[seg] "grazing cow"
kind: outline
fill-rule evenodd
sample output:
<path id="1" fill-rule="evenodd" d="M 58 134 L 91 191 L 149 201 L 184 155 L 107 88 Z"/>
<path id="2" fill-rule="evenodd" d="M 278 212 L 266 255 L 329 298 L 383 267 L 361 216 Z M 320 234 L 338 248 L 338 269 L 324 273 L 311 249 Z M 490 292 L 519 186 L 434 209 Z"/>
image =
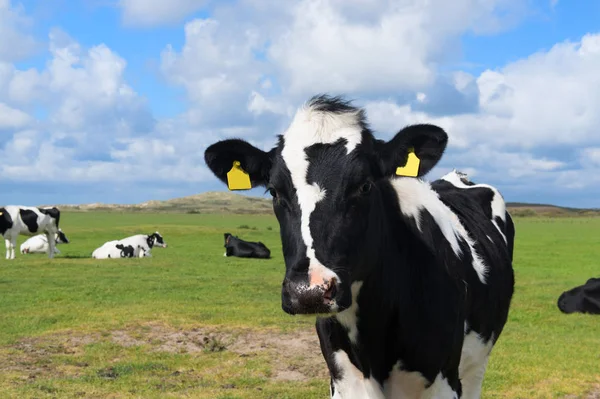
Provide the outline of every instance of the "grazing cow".
<path id="1" fill-rule="evenodd" d="M 15 259 L 15 252 L 18 235 L 33 236 L 39 233 L 44 233 L 47 238 L 48 246 L 47 253 L 49 258 L 53 258 L 55 253 L 55 236 L 59 229 L 60 211 L 56 207 L 48 208 L 29 207 L 9 205 L 0 209 L 0 234 L 5 238 L 6 254 L 6 259 Z"/>
<path id="2" fill-rule="evenodd" d="M 21 254 L 42 253 L 47 253 L 49 246 L 47 238 L 45 234 L 39 234 L 28 239 L 23 243 L 21 244 L 20 249 Z M 56 245 L 65 243 L 66 244 L 70 243 L 68 239 L 62 230 L 59 228 L 55 236 L 55 243 Z M 54 252 L 56 254 L 60 254 L 60 250 L 55 247 Z"/>
<path id="3" fill-rule="evenodd" d="M 261 242 L 253 242 L 245 241 L 229 233 L 225 233 L 224 238 L 225 242 L 224 246 L 226 249 L 224 256 L 233 256 L 247 258 L 261 258 L 266 259 L 270 258 L 270 250 Z"/>
<path id="4" fill-rule="evenodd" d="M 125 257 L 120 255 L 123 249 L 118 247 L 120 244 L 126 247 L 129 246 L 133 249 L 133 257 L 151 257 L 151 249 L 156 246 L 166 248 L 167 246 L 159 232 L 156 232 L 149 235 L 140 234 L 132 236 L 119 240 L 115 240 L 104 243 L 102 246 L 93 251 L 92 257 L 96 259 L 103 259 Z"/>
<path id="5" fill-rule="evenodd" d="M 558 308 L 565 314 L 576 313 L 600 314 L 600 278 L 589 278 L 585 285 L 580 285 L 562 293 L 559 298 L 557 304 Z"/>
<path id="6" fill-rule="evenodd" d="M 205 161 L 213 173 L 224 183 L 235 160 L 248 175 L 252 186 L 265 186 L 273 197 L 274 211 L 279 223 L 286 270 L 282 285 L 282 309 L 289 314 L 331 314 L 317 319 L 316 328 L 323 355 L 330 371 L 330 390 L 332 398 L 478 398 L 489 356 L 506 323 L 514 286 L 511 250 L 514 238 L 514 228 L 502 198 L 495 189 L 482 186 L 470 189 L 446 180 L 431 184 L 420 179 L 438 163 L 446 148 L 448 137 L 444 130 L 434 125 L 422 124 L 405 127 L 388 142 L 375 138 L 367 123 L 364 111 L 339 97 L 315 96 L 298 111 L 274 148 L 265 152 L 240 139 L 223 140 L 207 147 Z"/>

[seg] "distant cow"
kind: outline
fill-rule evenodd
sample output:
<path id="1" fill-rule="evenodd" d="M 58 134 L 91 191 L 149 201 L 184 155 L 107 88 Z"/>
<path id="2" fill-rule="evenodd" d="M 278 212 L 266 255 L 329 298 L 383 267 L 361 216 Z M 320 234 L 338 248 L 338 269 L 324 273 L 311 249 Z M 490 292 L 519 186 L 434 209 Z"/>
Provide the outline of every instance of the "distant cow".
<path id="1" fill-rule="evenodd" d="M 128 237 L 123 239 L 110 241 L 105 243 L 100 247 L 93 251 L 92 257 L 96 259 L 103 259 L 123 257 L 151 257 L 151 249 L 154 247 L 167 247 L 167 245 L 158 231 L 149 235 L 140 234 Z M 131 247 L 133 254 L 132 256 L 121 256 L 121 252 L 126 255 L 129 255 L 129 249 L 125 247 Z M 119 248 L 119 246 L 123 246 L 124 248 Z"/>
<path id="2" fill-rule="evenodd" d="M 577 313 L 600 314 L 600 278 L 590 278 L 584 285 L 578 286 L 562 293 L 559 298 L 557 304 L 560 310 L 564 313 Z"/>
<path id="3" fill-rule="evenodd" d="M 20 251 L 22 254 L 43 253 L 47 253 L 49 247 L 48 240 L 45 234 L 40 234 L 27 239 L 20 247 Z M 55 236 L 55 244 L 68 244 L 69 240 L 60 228 L 58 231 Z M 54 252 L 56 254 L 60 254 L 60 250 L 55 247 Z"/>
<path id="4" fill-rule="evenodd" d="M 17 240 L 18 235 L 33 236 L 43 232 L 46 235 L 48 244 L 47 253 L 49 258 L 53 258 L 55 253 L 55 236 L 59 229 L 60 211 L 56 207 L 48 208 L 29 207 L 9 205 L 0 209 L 0 234 L 5 238 L 6 254 L 6 259 L 14 259 Z"/>
<path id="5" fill-rule="evenodd" d="M 430 183 L 422 179 L 440 160 L 447 146 L 448 135 L 442 128 L 427 123 L 404 127 L 389 141 L 377 139 L 370 128 L 364 111 L 337 97 L 316 96 L 297 111 L 291 123 L 271 150 L 264 151 L 241 139 L 223 140 L 208 147 L 205 152 L 205 163 L 221 181 L 227 182 L 229 172 L 236 161 L 248 173 L 252 187 L 265 186 L 273 198 L 273 209 L 279 223 L 285 268 L 281 289 L 281 307 L 289 314 L 330 314 L 327 318 L 317 317 L 316 328 L 322 351 L 330 373 L 330 393 L 332 398 L 421 398 L 479 398 L 489 357 L 507 322 L 514 286 L 512 251 L 515 229 L 503 199 L 493 187 L 446 180 Z"/>
<path id="6" fill-rule="evenodd" d="M 253 242 L 245 241 L 229 233 L 225 233 L 224 238 L 225 242 L 224 246 L 226 249 L 224 256 L 231 256 L 247 258 L 262 258 L 266 259 L 270 258 L 270 250 L 261 242 Z"/>

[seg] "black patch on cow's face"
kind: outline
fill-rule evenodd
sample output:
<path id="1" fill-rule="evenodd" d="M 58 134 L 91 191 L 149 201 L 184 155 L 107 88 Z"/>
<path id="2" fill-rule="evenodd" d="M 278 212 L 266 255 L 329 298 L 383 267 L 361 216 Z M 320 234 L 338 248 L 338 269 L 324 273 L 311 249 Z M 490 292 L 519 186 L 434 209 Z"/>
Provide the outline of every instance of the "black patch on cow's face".
<path id="1" fill-rule="evenodd" d="M 229 233 L 224 233 L 224 247 L 227 248 L 230 240 L 230 238 L 233 236 Z"/>
<path id="2" fill-rule="evenodd" d="M 9 229 L 13 227 L 13 221 L 11 216 L 7 211 L 5 208 L 0 208 L 0 235 L 4 235 Z"/>
<path id="3" fill-rule="evenodd" d="M 150 248 L 154 247 L 152 246 L 166 247 L 166 245 L 162 236 L 157 232 L 150 234 L 147 239 L 147 243 Z"/>
<path id="4" fill-rule="evenodd" d="M 30 233 L 34 233 L 38 232 L 38 230 L 39 226 L 37 221 L 38 219 L 38 214 L 35 212 L 31 210 L 24 209 L 20 209 L 19 211 L 22 220 L 27 227 Z"/>
<path id="5" fill-rule="evenodd" d="M 63 243 L 68 244 L 69 242 L 68 238 L 66 236 L 63 231 L 59 229 L 57 233 L 57 238 L 56 243 Z"/>

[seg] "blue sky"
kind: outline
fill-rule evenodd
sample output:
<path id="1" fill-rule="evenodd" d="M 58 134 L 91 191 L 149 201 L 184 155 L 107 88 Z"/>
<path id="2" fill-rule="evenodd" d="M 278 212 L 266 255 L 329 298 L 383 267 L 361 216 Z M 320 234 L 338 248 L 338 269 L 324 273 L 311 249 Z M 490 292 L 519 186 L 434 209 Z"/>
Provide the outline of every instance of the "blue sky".
<path id="1" fill-rule="evenodd" d="M 456 167 L 469 173 L 473 180 L 498 186 L 508 201 L 539 202 L 580 207 L 600 207 L 600 31 L 600 5 L 597 1 L 517 0 L 396 0 L 216 0 L 62 0 L 28 1 L 0 0 L 0 204 L 132 203 L 227 189 L 206 170 L 202 157 L 206 146 L 223 137 L 242 137 L 267 150 L 275 143 L 275 136 L 286 128 L 297 106 L 317 92 L 346 95 L 365 107 L 371 124 L 381 138 L 390 138 L 406 124 L 421 122 L 437 123 L 448 131 L 451 143 L 443 160 L 429 175 L 431 180 Z M 249 194 L 262 195 L 262 188 Z"/>

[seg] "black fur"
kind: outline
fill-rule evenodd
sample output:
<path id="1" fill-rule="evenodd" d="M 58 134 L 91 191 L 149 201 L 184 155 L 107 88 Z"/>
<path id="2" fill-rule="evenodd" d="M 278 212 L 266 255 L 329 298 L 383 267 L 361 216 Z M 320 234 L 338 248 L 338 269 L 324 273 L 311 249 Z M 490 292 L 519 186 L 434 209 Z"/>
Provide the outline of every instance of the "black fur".
<path id="1" fill-rule="evenodd" d="M 48 215 L 54 219 L 56 220 L 56 227 L 59 228 L 60 216 L 60 211 L 57 207 L 54 207 L 50 208 L 38 208 L 39 211 L 44 214 Z"/>
<path id="2" fill-rule="evenodd" d="M 228 233 L 224 233 L 224 246 L 226 249 L 227 256 L 233 256 L 245 258 L 259 258 L 266 259 L 270 258 L 270 250 L 261 242 L 253 242 L 245 241 Z"/>
<path id="3" fill-rule="evenodd" d="M 590 278 L 584 285 L 578 286 L 562 293 L 559 298 L 557 304 L 558 308 L 565 314 L 576 313 L 600 314 L 600 278 Z"/>
<path id="4" fill-rule="evenodd" d="M 25 209 L 21 209 L 19 210 L 20 216 L 23 222 L 27 227 L 30 233 L 37 233 L 39 228 L 38 223 L 38 216 L 34 211 Z"/>
<path id="5" fill-rule="evenodd" d="M 134 255 L 134 250 L 133 246 L 129 245 L 125 246 L 122 244 L 118 244 L 117 243 L 116 248 L 121 250 L 120 255 L 123 258 L 132 258 Z"/>
<path id="6" fill-rule="evenodd" d="M 316 108 L 334 114 L 354 112 L 362 132 L 362 142 L 347 156 L 344 138 L 329 144 L 316 144 L 304 149 L 309 165 L 306 178 L 308 184 L 316 184 L 326 192 L 326 197 L 317 203 L 310 217 L 310 228 L 316 259 L 337 274 L 341 280 L 331 294 L 340 312 L 352 305 L 351 282 L 363 282 L 358 297 L 358 343 L 351 344 L 347 330 L 334 316 L 316 321 L 322 351 L 334 381 L 340 373 L 333 361 L 334 352 L 342 349 L 366 378 L 373 377 L 382 385 L 399 360 L 406 371 L 418 371 L 431 384 L 440 372 L 459 396 L 462 390 L 458 372 L 465 329 L 479 333 L 483 339 L 497 340 L 506 322 L 514 285 L 512 262 L 514 227 L 508 213 L 506 225 L 500 226 L 508 241 L 507 245 L 492 220 L 492 189 L 461 189 L 442 181 L 432 183 L 442 202 L 452 210 L 475 241 L 475 248 L 488 269 L 486 284 L 482 283 L 472 265 L 473 257 L 466 241 L 457 237 L 462 255 L 457 256 L 432 215 L 424 207 L 418 221 L 403 214 L 403 206 L 389 178 L 394 175 L 397 167 L 406 163 L 409 148 L 413 148 L 421 161 L 418 176 L 423 176 L 435 166 L 444 153 L 448 138 L 444 130 L 436 126 L 424 124 L 405 127 L 389 143 L 375 139 L 365 121 L 364 114 L 337 97 L 319 96 L 311 100 Z M 205 156 L 209 168 L 223 181 L 233 159 L 243 160 L 253 178 L 253 185 L 265 185 L 273 196 L 274 211 L 279 223 L 286 272 L 282 286 L 282 308 L 288 313 L 329 313 L 329 303 L 324 301 L 325 289 L 300 290 L 295 287 L 307 286 L 310 261 L 301 233 L 301 211 L 289 171 L 280 154 L 286 142 L 280 135 L 278 145 L 267 153 L 241 140 L 222 141 L 209 147 Z"/>
<path id="7" fill-rule="evenodd" d="M 6 231 L 13 227 L 13 221 L 11 216 L 7 211 L 5 208 L 0 208 L 0 235 L 4 235 Z"/>

